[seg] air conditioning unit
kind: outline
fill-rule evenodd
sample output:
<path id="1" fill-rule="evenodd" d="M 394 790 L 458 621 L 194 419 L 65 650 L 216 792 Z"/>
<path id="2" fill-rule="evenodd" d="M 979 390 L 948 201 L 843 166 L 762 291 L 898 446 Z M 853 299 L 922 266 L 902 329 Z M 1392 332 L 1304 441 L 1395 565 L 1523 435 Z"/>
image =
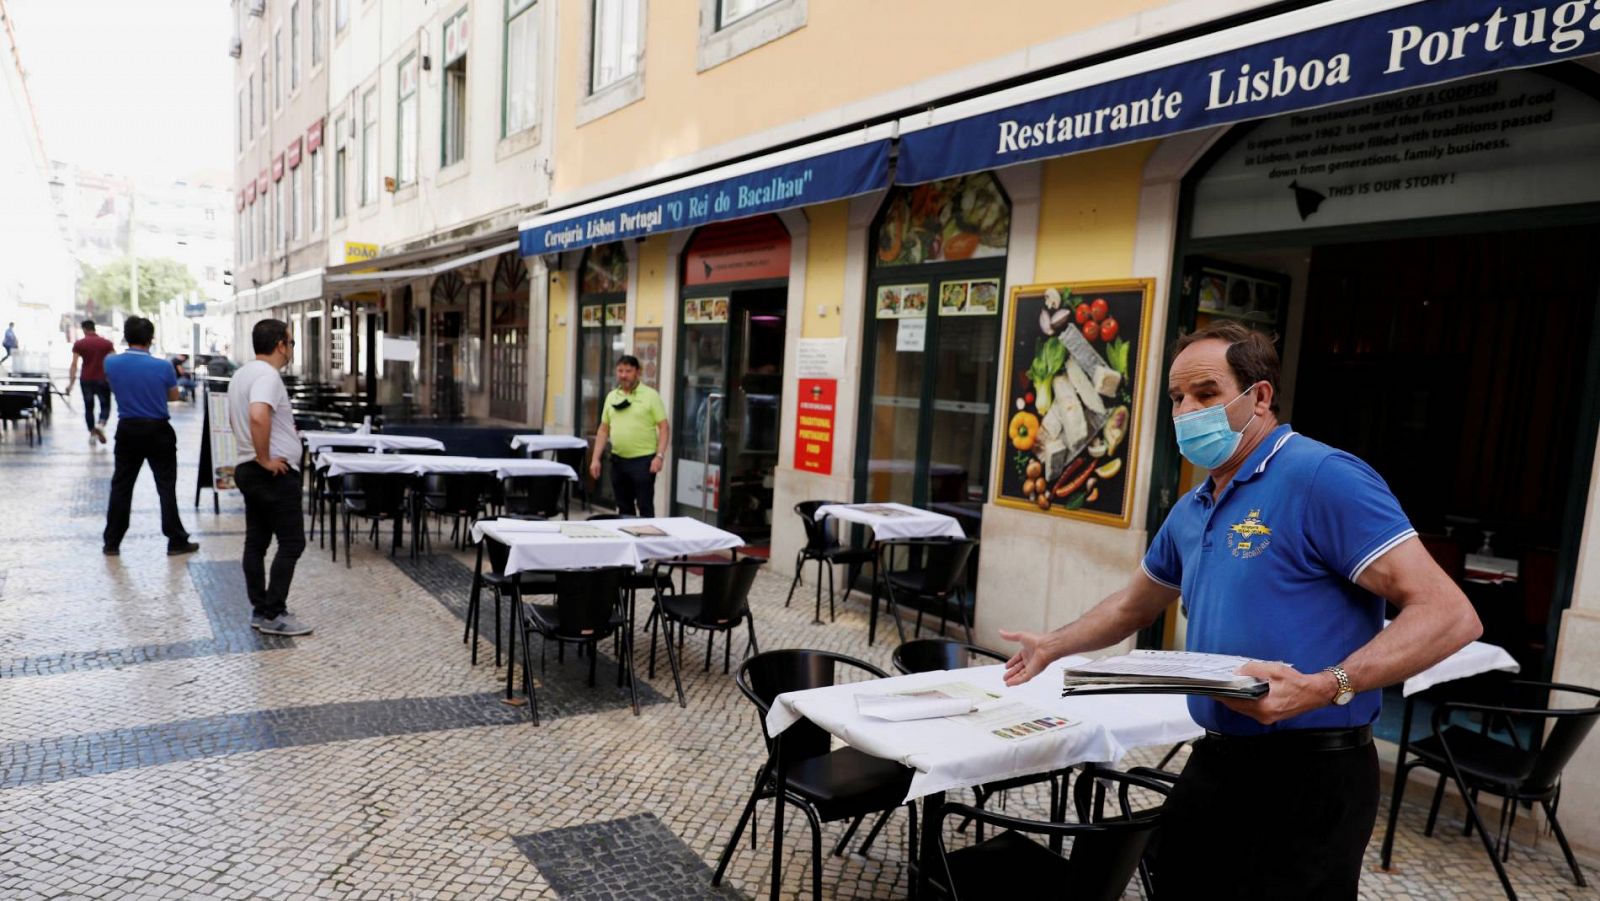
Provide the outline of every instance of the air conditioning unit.
<path id="1" fill-rule="evenodd" d="M 241 57 L 242 51 L 242 41 L 240 37 L 235 36 L 230 39 L 228 54 L 232 58 L 237 59 Z"/>
<path id="2" fill-rule="evenodd" d="M 250 15 L 259 17 L 264 15 L 266 7 L 266 0 L 248 0 L 249 4 L 248 10 Z"/>

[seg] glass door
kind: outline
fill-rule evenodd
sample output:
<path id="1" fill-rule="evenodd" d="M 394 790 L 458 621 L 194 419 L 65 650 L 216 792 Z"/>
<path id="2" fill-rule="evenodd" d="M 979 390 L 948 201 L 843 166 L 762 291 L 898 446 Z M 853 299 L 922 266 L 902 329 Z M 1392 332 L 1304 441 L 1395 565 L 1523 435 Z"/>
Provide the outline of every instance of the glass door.
<path id="1" fill-rule="evenodd" d="M 577 419 L 579 435 L 589 440 L 592 449 L 600 424 L 604 399 L 615 386 L 615 362 L 624 352 L 623 317 L 626 306 L 625 296 L 601 294 L 584 296 L 581 300 L 579 310 Z M 612 504 L 609 454 L 602 454 L 602 469 L 599 483 L 594 488 L 593 498 L 605 504 Z"/>
<path id="2" fill-rule="evenodd" d="M 727 449 L 721 527 L 740 535 L 750 544 L 764 544 L 770 541 L 774 478 L 779 456 L 782 372 L 785 338 L 786 287 L 732 291 L 730 309 L 733 320 L 728 327 L 732 344 L 730 389 L 727 393 L 724 440 Z"/>
<path id="3" fill-rule="evenodd" d="M 718 522 L 724 454 L 724 421 L 727 393 L 729 295 L 684 299 L 677 408 L 677 419 L 673 430 L 675 437 L 673 504 L 674 515 L 691 516 L 710 523 Z"/>

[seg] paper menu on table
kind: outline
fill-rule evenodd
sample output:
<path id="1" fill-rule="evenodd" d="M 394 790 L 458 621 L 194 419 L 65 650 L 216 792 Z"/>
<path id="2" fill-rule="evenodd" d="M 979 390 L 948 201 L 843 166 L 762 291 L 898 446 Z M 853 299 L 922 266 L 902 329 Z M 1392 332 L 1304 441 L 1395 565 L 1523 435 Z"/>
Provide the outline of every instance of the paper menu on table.
<path id="1" fill-rule="evenodd" d="M 1077 721 L 1049 713 L 1021 702 L 1004 702 L 963 715 L 950 717 L 951 720 L 1008 741 L 1018 741 L 1040 736 L 1076 725 Z"/>
<path id="2" fill-rule="evenodd" d="M 623 537 L 614 531 L 585 523 L 567 523 L 561 525 L 560 532 L 564 537 L 578 539 L 617 539 Z"/>
<path id="3" fill-rule="evenodd" d="M 888 721 L 904 721 L 939 718 L 969 713 L 980 703 L 1000 697 L 966 683 L 942 683 L 910 690 L 883 694 L 860 694 L 856 696 L 857 710 L 860 715 Z"/>

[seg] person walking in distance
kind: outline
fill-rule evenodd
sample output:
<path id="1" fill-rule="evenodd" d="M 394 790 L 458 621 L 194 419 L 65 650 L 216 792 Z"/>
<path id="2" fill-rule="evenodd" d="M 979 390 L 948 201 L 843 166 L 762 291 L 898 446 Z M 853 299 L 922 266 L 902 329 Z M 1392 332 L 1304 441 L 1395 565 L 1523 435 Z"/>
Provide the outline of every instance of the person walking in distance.
<path id="1" fill-rule="evenodd" d="M 18 342 L 14 330 L 15 322 L 9 322 L 5 331 L 3 338 L 0 338 L 0 346 L 4 351 L 4 356 L 0 356 L 0 364 L 9 359 L 18 346 Z"/>
<path id="2" fill-rule="evenodd" d="M 102 366 L 120 412 L 114 451 L 115 462 L 103 546 L 106 556 L 117 556 L 128 525 L 134 487 L 141 468 L 148 463 L 155 481 L 161 508 L 162 528 L 168 542 L 169 557 L 198 551 L 198 544 L 191 541 L 178 513 L 175 488 L 177 466 L 176 436 L 169 422 L 168 402 L 178 397 L 174 369 L 166 362 L 151 356 L 149 348 L 154 336 L 154 324 L 146 318 L 134 316 L 124 322 L 124 338 L 128 351 L 105 358 Z"/>
<path id="3" fill-rule="evenodd" d="M 287 598 L 298 558 L 305 548 L 301 503 L 301 482 L 296 465 L 300 459 L 301 446 L 294 422 L 290 399 L 279 372 L 291 359 L 294 342 L 287 322 L 268 318 L 257 323 L 251 332 L 256 359 L 241 366 L 233 375 L 227 391 L 229 424 L 240 451 L 233 477 L 244 499 L 246 524 L 242 564 L 252 614 L 251 627 L 265 634 L 303 636 L 313 631 L 287 612 Z M 275 538 L 278 544 L 268 577 L 264 559 L 269 544 Z"/>
<path id="4" fill-rule="evenodd" d="M 633 355 L 620 356 L 615 369 L 618 385 L 604 400 L 601 423 L 597 431 L 590 469 L 591 478 L 600 479 L 601 457 L 609 441 L 611 448 L 611 475 L 619 515 L 654 517 L 654 481 L 663 466 L 665 449 L 669 446 L 670 428 L 662 399 L 654 389 L 640 382 L 640 362 Z"/>
<path id="5" fill-rule="evenodd" d="M 70 367 L 67 394 L 71 392 L 74 380 L 81 386 L 85 405 L 84 414 L 86 425 L 92 437 L 104 445 L 107 440 L 104 429 L 110 414 L 112 393 L 105 374 L 104 360 L 116 351 L 111 341 L 97 334 L 94 320 L 83 320 L 82 325 L 84 335 L 72 345 L 73 360 Z M 96 420 L 95 413 L 97 399 L 99 404 L 99 416 Z"/>

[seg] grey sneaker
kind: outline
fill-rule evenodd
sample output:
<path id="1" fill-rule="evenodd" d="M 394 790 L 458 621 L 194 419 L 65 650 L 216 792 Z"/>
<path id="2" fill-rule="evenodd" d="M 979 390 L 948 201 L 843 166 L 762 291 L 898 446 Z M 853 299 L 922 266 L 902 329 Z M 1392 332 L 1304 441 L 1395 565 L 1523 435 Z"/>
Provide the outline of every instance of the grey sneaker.
<path id="1" fill-rule="evenodd" d="M 253 630 L 260 631 L 263 625 L 273 622 L 275 618 L 270 618 L 253 612 L 250 618 L 250 625 Z"/>
<path id="2" fill-rule="evenodd" d="M 253 625 L 258 631 L 264 634 L 287 636 L 298 636 L 309 635 L 313 631 L 311 627 L 301 623 L 290 614 L 284 613 L 275 619 L 262 623 L 258 626 Z"/>

